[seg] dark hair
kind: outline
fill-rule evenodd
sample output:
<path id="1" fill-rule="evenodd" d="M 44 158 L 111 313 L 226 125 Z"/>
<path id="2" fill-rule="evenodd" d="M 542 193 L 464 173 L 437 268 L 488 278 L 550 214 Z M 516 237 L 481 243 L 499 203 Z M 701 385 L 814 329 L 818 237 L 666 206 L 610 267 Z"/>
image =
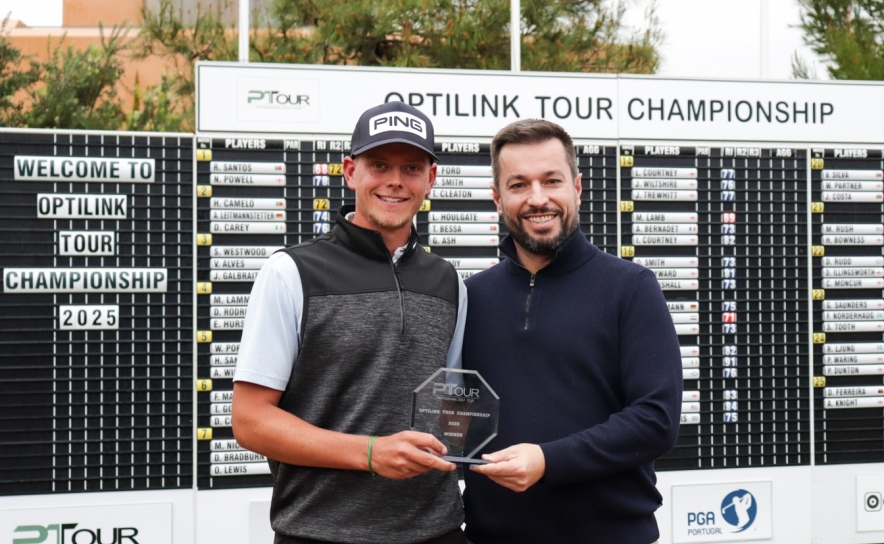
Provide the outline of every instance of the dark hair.
<path id="1" fill-rule="evenodd" d="M 542 143 L 552 139 L 558 139 L 563 145 L 573 179 L 578 175 L 578 165 L 575 148 L 572 140 L 568 133 L 560 126 L 549 121 L 538 119 L 528 119 L 514 122 L 500 130 L 493 139 L 491 145 L 491 158 L 494 184 L 496 188 L 499 183 L 500 168 L 499 163 L 499 155 L 503 147 L 508 144 L 527 144 Z"/>

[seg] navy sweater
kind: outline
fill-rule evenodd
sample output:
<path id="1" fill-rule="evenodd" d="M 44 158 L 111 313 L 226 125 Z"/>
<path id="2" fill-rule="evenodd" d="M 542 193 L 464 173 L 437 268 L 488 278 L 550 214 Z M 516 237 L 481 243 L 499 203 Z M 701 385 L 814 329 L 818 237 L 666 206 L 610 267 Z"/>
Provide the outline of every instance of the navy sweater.
<path id="1" fill-rule="evenodd" d="M 533 276 L 519 264 L 511 237 L 505 237 L 500 246 L 508 260 L 466 280 L 469 302 L 463 352 L 465 368 L 477 370 L 501 398 L 499 435 L 482 450 L 485 454 L 519 443 L 540 444 L 546 459 L 546 476 L 524 493 L 515 493 L 494 483 L 486 477 L 466 470 L 466 534 L 474 544 L 561 543 L 647 544 L 660 537 L 653 512 L 661 505 L 652 462 L 673 447 L 678 433 L 683 383 L 678 339 L 656 277 L 645 268 L 600 251 L 578 230 L 564 242 L 551 263 Z"/>

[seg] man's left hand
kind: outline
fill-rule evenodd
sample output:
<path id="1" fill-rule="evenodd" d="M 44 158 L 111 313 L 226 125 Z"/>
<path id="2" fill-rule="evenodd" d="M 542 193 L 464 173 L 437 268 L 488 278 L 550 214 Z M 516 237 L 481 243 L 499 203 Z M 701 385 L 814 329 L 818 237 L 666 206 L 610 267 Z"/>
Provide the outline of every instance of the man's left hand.
<path id="1" fill-rule="evenodd" d="M 524 492 L 542 478 L 545 472 L 545 459 L 541 447 L 535 444 L 518 444 L 494 453 L 483 455 L 483 459 L 491 462 L 490 464 L 480 465 L 472 465 L 471 470 L 488 476 L 491 480 L 500 485 L 516 492 Z"/>

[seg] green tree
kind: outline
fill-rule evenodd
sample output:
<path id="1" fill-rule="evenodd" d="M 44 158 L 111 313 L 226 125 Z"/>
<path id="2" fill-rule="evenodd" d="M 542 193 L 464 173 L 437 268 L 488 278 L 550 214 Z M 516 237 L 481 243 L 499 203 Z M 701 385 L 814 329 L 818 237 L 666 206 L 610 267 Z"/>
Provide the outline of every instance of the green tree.
<path id="1" fill-rule="evenodd" d="M 171 131 L 194 130 L 194 65 L 197 60 L 236 60 L 238 43 L 227 0 L 198 5 L 194 13 L 184 13 L 174 0 L 160 0 L 156 11 L 144 6 L 142 23 L 135 44 L 125 40 L 126 27 L 116 27 L 96 45 L 80 50 L 61 42 L 50 50 L 47 62 L 24 57 L 8 40 L 5 21 L 0 30 L 0 122 L 7 126 L 82 129 L 115 129 Z M 273 62 L 476 69 L 510 69 L 509 0 L 266 0 L 263 10 L 254 15 L 250 43 L 250 61 Z M 660 62 L 656 48 L 662 36 L 652 9 L 648 12 L 647 29 L 629 33 L 621 25 L 625 3 L 612 8 L 607 0 L 522 0 L 522 70 L 653 73 Z M 126 54 L 137 60 L 157 55 L 171 62 L 174 68 L 156 85 L 145 88 L 136 80 L 131 111 L 124 110 L 120 84 Z"/>
<path id="2" fill-rule="evenodd" d="M 509 0 L 266 0 L 263 10 L 254 14 L 250 40 L 250 61 L 260 62 L 506 70 L 510 68 Z M 615 9 L 604 0 L 522 0 L 522 70 L 620 73 L 654 73 L 660 63 L 657 47 L 663 37 L 652 8 L 647 15 L 647 29 L 628 33 L 621 23 L 627 4 L 621 1 Z M 136 56 L 140 58 L 158 54 L 177 66 L 170 89 L 180 98 L 185 118 L 193 120 L 194 95 L 193 70 L 196 60 L 235 60 L 238 56 L 238 37 L 232 20 L 224 20 L 229 10 L 226 2 L 185 14 L 172 0 L 161 0 L 155 10 L 145 5 Z M 193 129 L 192 121 L 184 123 L 182 128 Z"/>
<path id="3" fill-rule="evenodd" d="M 175 90 L 175 83 L 177 79 L 164 72 L 161 77 L 161 82 L 153 87 L 143 88 L 137 77 L 133 91 L 133 108 L 126 113 L 124 128 L 130 131 L 174 132 L 181 132 L 192 125 L 190 114 L 186 109 L 181 107 L 181 102 L 178 94 Z"/>
<path id="4" fill-rule="evenodd" d="M 9 40 L 7 24 L 5 20 L 0 28 L 0 123 L 8 127 L 154 131 L 180 131 L 189 126 L 192 116 L 181 105 L 175 86 L 178 79 L 164 73 L 159 84 L 143 88 L 136 77 L 135 88 L 131 90 L 134 106 L 127 111 L 120 94 L 130 90 L 122 88 L 120 80 L 125 59 L 129 52 L 131 41 L 125 38 L 128 27 L 114 27 L 106 36 L 102 28 L 100 44 L 78 49 L 62 40 L 49 48 L 46 62 L 24 56 Z"/>
<path id="5" fill-rule="evenodd" d="M 225 1 L 207 7 L 198 4 L 195 13 L 185 13 L 181 7 L 171 0 L 161 0 L 156 10 L 151 9 L 146 1 L 142 9 L 142 20 L 137 43 L 132 57 L 140 60 L 152 56 L 159 56 L 170 62 L 174 67 L 173 73 L 164 75 L 161 85 L 153 91 L 155 96 L 166 95 L 170 101 L 166 111 L 173 115 L 166 120 L 178 119 L 178 125 L 174 130 L 194 130 L 194 65 L 199 60 L 229 61 L 237 59 L 238 51 L 237 34 L 231 26 L 224 23 L 223 15 L 229 5 Z"/>
<path id="6" fill-rule="evenodd" d="M 32 69 L 39 77 L 39 84 L 29 85 L 28 96 L 21 113 L 21 126 L 35 128 L 100 129 L 119 129 L 125 118 L 121 100 L 118 95 L 117 84 L 123 71 L 121 51 L 125 50 L 124 29 L 116 26 L 107 37 L 101 32 L 101 46 L 91 45 L 84 49 L 77 49 L 70 45 L 65 46 L 61 43 L 51 50 L 47 62 L 31 60 Z"/>
<path id="7" fill-rule="evenodd" d="M 510 0 L 338 0 L 270 0 L 266 9 L 258 18 L 260 30 L 254 29 L 253 52 L 261 61 L 480 69 L 510 69 Z M 656 49 L 662 36 L 652 9 L 648 15 L 648 28 L 637 33 L 628 34 L 620 23 L 626 9 L 624 2 L 614 8 L 602 0 L 526 0 L 521 3 L 522 70 L 653 73 L 660 62 Z"/>
<path id="8" fill-rule="evenodd" d="M 804 42 L 826 62 L 828 74 L 834 79 L 875 80 L 884 79 L 884 0 L 798 0 L 802 10 L 800 27 L 804 32 Z M 796 55 L 793 59 L 793 76 L 800 78 L 814 77 L 804 60 Z"/>
<path id="9" fill-rule="evenodd" d="M 20 126 L 22 109 L 21 101 L 17 99 L 17 95 L 26 91 L 38 78 L 38 71 L 21 66 L 29 60 L 22 55 L 21 51 L 13 46 L 8 39 L 8 28 L 9 20 L 7 16 L 0 26 L 0 123 L 4 126 Z"/>

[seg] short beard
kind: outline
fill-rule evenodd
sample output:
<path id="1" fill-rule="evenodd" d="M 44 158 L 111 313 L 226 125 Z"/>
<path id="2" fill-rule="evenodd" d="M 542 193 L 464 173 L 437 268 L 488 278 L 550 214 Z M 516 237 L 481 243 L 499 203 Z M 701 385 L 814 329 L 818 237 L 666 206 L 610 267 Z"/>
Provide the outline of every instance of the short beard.
<path id="1" fill-rule="evenodd" d="M 399 229 L 411 224 L 413 220 L 413 216 L 409 217 L 403 217 L 396 221 L 389 221 L 370 212 L 366 214 L 372 223 L 379 227 L 389 229 Z"/>
<path id="2" fill-rule="evenodd" d="M 571 216 L 567 224 L 562 224 L 559 234 L 551 238 L 538 239 L 531 236 L 522 228 L 518 216 L 514 222 L 509 216 L 504 215 L 504 221 L 509 231 L 510 235 L 518 245 L 530 253 L 537 255 L 548 255 L 553 254 L 578 227 L 577 217 L 580 211 Z M 551 211 L 547 209 L 541 209 L 528 212 L 534 214 L 540 214 Z"/>

